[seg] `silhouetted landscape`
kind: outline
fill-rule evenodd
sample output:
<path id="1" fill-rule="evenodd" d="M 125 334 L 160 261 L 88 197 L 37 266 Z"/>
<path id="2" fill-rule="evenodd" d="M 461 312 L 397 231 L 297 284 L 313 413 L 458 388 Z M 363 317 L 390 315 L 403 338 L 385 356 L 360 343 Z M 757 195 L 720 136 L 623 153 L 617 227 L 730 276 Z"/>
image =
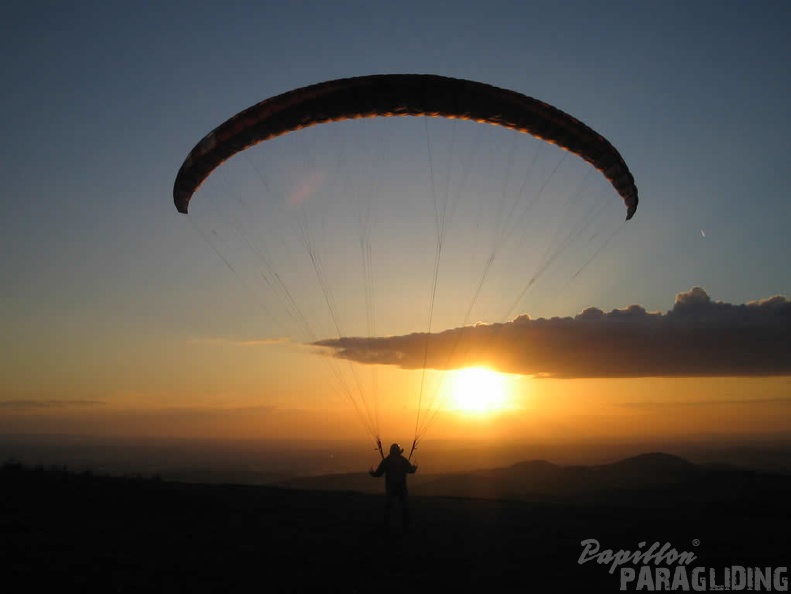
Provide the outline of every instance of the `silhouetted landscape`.
<path id="1" fill-rule="evenodd" d="M 608 464 L 563 466 L 544 461 L 527 461 L 501 467 L 454 473 L 415 475 L 411 487 L 413 530 L 404 534 L 395 522 L 389 531 L 382 530 L 382 482 L 359 472 L 286 479 L 279 485 L 193 484 L 140 476 L 110 476 L 9 462 L 1 469 L 0 566 L 9 592 L 42 588 L 86 592 L 218 592 L 261 590 L 269 592 L 419 592 L 458 591 L 618 592 L 620 572 L 609 573 L 609 564 L 579 563 L 583 541 L 596 538 L 604 549 L 636 551 L 641 543 L 669 543 L 675 550 L 695 553 L 693 565 L 722 571 L 726 566 L 771 567 L 788 566 L 791 476 L 723 466 L 695 464 L 676 456 L 657 452 L 639 455 Z"/>

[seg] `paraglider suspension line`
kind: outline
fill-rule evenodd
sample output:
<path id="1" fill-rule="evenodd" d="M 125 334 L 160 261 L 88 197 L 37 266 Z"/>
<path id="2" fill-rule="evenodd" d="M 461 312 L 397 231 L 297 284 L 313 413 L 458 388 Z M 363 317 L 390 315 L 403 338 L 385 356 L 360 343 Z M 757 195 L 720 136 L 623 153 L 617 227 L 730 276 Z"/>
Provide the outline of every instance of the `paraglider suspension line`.
<path id="1" fill-rule="evenodd" d="M 383 453 L 383 449 L 382 446 L 381 441 L 377 436 L 376 440 L 377 448 L 379 452 L 382 459 L 386 458 L 385 457 Z"/>
<path id="2" fill-rule="evenodd" d="M 411 460 L 411 457 L 414 452 L 417 448 L 417 438 L 415 438 L 412 443 L 411 449 L 409 454 L 408 459 Z"/>

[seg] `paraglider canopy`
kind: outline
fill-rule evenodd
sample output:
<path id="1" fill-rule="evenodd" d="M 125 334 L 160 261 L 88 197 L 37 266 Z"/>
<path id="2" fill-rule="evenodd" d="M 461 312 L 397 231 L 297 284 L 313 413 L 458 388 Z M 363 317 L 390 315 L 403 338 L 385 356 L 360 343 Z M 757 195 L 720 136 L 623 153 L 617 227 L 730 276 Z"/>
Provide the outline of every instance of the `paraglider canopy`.
<path id="1" fill-rule="evenodd" d="M 430 404 L 424 402 L 425 371 L 458 369 L 464 345 L 450 335 L 436 341 L 435 327 L 462 328 L 471 323 L 485 286 L 500 271 L 495 302 L 479 320 L 506 320 L 521 307 L 525 295 L 572 243 L 589 242 L 577 272 L 561 279 L 567 284 L 576 278 L 614 235 L 586 232 L 603 208 L 579 208 L 588 175 L 601 185 L 608 205 L 619 206 L 611 197 L 613 188 L 626 207 L 626 220 L 632 219 L 638 204 L 638 191 L 624 159 L 609 141 L 574 117 L 538 99 L 482 83 L 427 74 L 383 74 L 329 81 L 289 91 L 262 101 L 231 117 L 204 136 L 190 152 L 177 173 L 172 196 L 178 212 L 186 214 L 194 194 L 219 166 L 242 151 L 261 187 L 220 192 L 245 211 L 228 222 L 238 241 L 225 241 L 214 227 L 201 233 L 222 261 L 269 315 L 272 302 L 282 315 L 271 318 L 286 330 L 267 339 L 292 341 L 318 354 L 339 394 L 349 400 L 384 458 L 376 402 L 379 385 L 376 369 L 387 365 L 422 370 L 414 431 L 409 458 L 442 405 L 439 379 Z M 374 118 L 401 118 L 398 129 L 411 127 L 402 116 L 422 116 L 423 149 L 390 154 L 387 137 L 370 151 L 358 138 L 346 144 L 334 136 L 335 121 L 368 119 L 360 128 L 390 127 L 388 122 L 370 122 Z M 586 171 L 579 181 L 553 192 L 548 189 L 560 163 L 569 155 L 579 156 L 570 164 Z M 457 128 L 495 137 L 489 153 L 474 142 L 471 150 L 457 150 Z M 284 145 L 327 131 L 329 145 L 300 145 L 289 160 L 277 162 Z M 440 159 L 429 130 L 433 125 L 452 127 L 446 160 Z M 427 296 L 427 323 L 416 333 L 413 307 Z M 250 256 L 252 273 L 245 278 L 233 258 L 235 246 Z M 535 184 L 544 161 L 539 155 L 543 149 L 560 157 Z M 398 223 L 373 231 L 380 213 L 387 212 Z M 374 342 L 390 335 L 391 348 L 400 340 L 400 350 L 390 351 Z M 288 176 L 292 161 L 305 166 L 304 175 Z M 389 314 L 386 329 L 375 320 L 376 308 Z M 261 143 L 262 159 L 255 161 L 247 149 Z M 379 163 L 400 171 L 391 177 L 378 170 Z M 371 372 L 370 389 L 363 386 L 362 367 Z M 529 158 L 521 151 L 524 144 L 539 145 Z M 356 187 L 353 181 L 370 176 L 369 186 Z M 353 331 L 344 322 L 344 313 L 358 323 Z M 355 279 L 355 251 L 360 258 L 360 277 Z M 389 453 L 401 456 L 404 450 L 394 442 Z M 222 217 L 226 210 L 210 201 L 211 209 Z M 408 168 L 412 157 L 426 175 Z M 551 201 L 551 211 L 541 211 L 543 197 Z M 253 191 L 257 200 L 244 200 L 244 190 Z M 453 278 L 469 291 L 445 284 Z M 311 133 L 294 135 L 288 133 L 313 127 Z M 435 308 L 444 292 L 451 300 Z M 580 217 L 575 225 L 566 225 L 571 215 Z M 441 261 L 454 248 L 463 250 Z M 510 136 L 509 150 L 500 139 Z M 409 304 L 403 316 L 397 307 Z M 356 127 L 348 121 L 339 128 Z M 428 286 L 416 282 L 425 276 Z"/>
<path id="2" fill-rule="evenodd" d="M 590 163 L 606 177 L 623 199 L 627 209 L 626 220 L 632 219 L 638 204 L 638 193 L 633 177 L 620 154 L 605 138 L 572 116 L 546 103 L 516 92 L 477 82 L 425 74 L 386 74 L 334 80 L 290 91 L 263 101 L 235 115 L 208 134 L 193 148 L 178 173 L 173 190 L 174 202 L 180 213 L 187 213 L 190 200 L 197 189 L 216 167 L 235 154 L 257 143 L 297 130 L 322 123 L 356 118 L 404 116 L 435 116 L 454 119 L 472 120 L 518 130 L 559 146 L 579 156 Z"/>

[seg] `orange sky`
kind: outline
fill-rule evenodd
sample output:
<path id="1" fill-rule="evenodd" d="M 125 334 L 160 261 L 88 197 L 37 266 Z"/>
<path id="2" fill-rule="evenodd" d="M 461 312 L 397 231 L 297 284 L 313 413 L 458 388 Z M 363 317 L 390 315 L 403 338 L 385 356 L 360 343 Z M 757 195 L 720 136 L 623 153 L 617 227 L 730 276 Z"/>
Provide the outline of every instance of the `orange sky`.
<path id="1" fill-rule="evenodd" d="M 195 375 L 180 375 L 180 384 L 171 384 L 142 373 L 138 387 L 101 396 L 102 379 L 98 376 L 92 390 L 61 390 L 58 398 L 46 398 L 44 385 L 38 394 L 6 402 L 0 410 L 0 433 L 52 433 L 129 436 L 320 439 L 349 439 L 372 440 L 359 413 L 342 391 L 329 389 L 333 377 L 317 359 L 274 347 L 232 348 L 224 355 L 216 355 L 228 346 L 201 344 L 194 348 L 216 352 L 205 360 L 196 354 L 191 361 Z M 451 392 L 422 437 L 429 439 L 455 438 L 492 440 L 559 441 L 589 438 L 612 439 L 678 438 L 711 434 L 736 438 L 791 430 L 791 412 L 787 396 L 791 383 L 790 378 L 544 379 L 507 376 L 508 403 L 503 411 L 480 414 L 456 411 Z M 382 440 L 410 441 L 414 435 L 422 373 L 379 366 L 376 378 L 378 394 L 367 399 L 372 409 L 379 406 L 378 427 Z M 422 403 L 429 407 L 435 397 L 434 383 L 441 373 L 429 372 Z M 368 368 L 358 377 L 370 386 Z M 430 411 L 422 412 L 422 422 L 430 416 Z M 252 367 L 250 359 L 265 362 Z M 445 382 L 451 385 L 452 371 Z"/>

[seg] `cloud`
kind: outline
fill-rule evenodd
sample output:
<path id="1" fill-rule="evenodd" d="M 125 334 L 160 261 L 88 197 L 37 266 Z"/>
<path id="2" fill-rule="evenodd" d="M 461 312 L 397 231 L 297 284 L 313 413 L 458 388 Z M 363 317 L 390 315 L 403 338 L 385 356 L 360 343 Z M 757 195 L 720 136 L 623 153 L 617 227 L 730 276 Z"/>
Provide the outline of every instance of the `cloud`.
<path id="1" fill-rule="evenodd" d="M 182 420 L 193 419 L 215 419 L 223 416 L 228 417 L 237 416 L 270 415 L 280 411 L 277 407 L 269 405 L 253 405 L 251 406 L 205 406 L 201 407 L 195 406 L 174 406 L 158 408 L 142 409 L 131 411 L 125 411 L 125 414 L 134 414 L 139 416 L 177 418 Z"/>
<path id="2" fill-rule="evenodd" d="M 264 339 L 240 339 L 225 337 L 202 337 L 189 339 L 189 342 L 197 344 L 210 344 L 234 346 L 249 347 L 254 347 L 286 344 L 292 341 L 288 338 L 281 338 L 283 337 Z"/>
<path id="3" fill-rule="evenodd" d="M 348 337 L 315 342 L 333 356 L 363 363 L 393 365 L 406 369 L 450 369 L 478 365 L 485 365 L 504 372 L 545 377 L 580 378 L 726 376 L 791 376 L 791 299 L 778 296 L 737 305 L 712 300 L 703 288 L 695 287 L 676 296 L 675 305 L 668 312 L 649 312 L 637 304 L 607 312 L 591 307 L 574 317 L 529 319 L 525 314 L 505 323 L 468 326 L 430 335 L 419 333 L 401 336 L 374 338 Z"/>
<path id="4" fill-rule="evenodd" d="M 772 398 L 752 398 L 730 399 L 714 399 L 708 400 L 686 401 L 681 402 L 677 401 L 662 402 L 658 401 L 650 401 L 642 402 L 638 401 L 630 402 L 620 402 L 618 406 L 629 408 L 667 408 L 676 409 L 681 406 L 688 407 L 710 407 L 771 405 L 791 406 L 791 398 L 781 397 L 776 397 Z"/>
<path id="5" fill-rule="evenodd" d="M 104 405 L 105 403 L 101 401 L 89 400 L 58 400 L 54 399 L 42 400 L 29 399 L 27 400 L 12 400 L 0 401 L 0 409 L 11 410 L 30 410 L 53 409 L 90 407 Z"/>

